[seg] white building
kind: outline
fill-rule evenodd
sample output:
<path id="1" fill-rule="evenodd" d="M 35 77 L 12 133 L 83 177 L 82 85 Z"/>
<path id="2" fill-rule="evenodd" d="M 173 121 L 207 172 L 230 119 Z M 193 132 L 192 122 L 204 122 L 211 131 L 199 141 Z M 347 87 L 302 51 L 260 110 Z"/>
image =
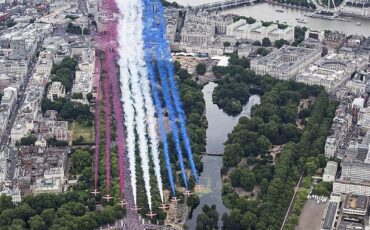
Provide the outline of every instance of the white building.
<path id="1" fill-rule="evenodd" d="M 53 101 L 58 98 L 62 97 L 63 99 L 66 95 L 65 88 L 63 84 L 60 82 L 52 82 L 48 89 L 47 98 L 52 101 Z"/>
<path id="2" fill-rule="evenodd" d="M 345 181 L 339 180 L 333 182 L 333 192 L 340 193 L 351 193 L 357 195 L 359 195 L 370 196 L 370 184 L 368 183 L 353 183 L 349 181 Z"/>
<path id="3" fill-rule="evenodd" d="M 273 43 L 278 40 L 284 39 L 291 43 L 294 41 L 294 27 L 288 26 L 284 29 L 279 29 L 277 24 L 271 24 L 270 26 L 264 27 L 261 21 L 258 21 L 252 24 L 248 24 L 245 19 L 241 19 L 227 26 L 226 31 L 226 36 L 233 36 L 238 39 L 245 40 L 251 42 L 258 41 L 262 43 L 263 38 L 268 38 Z"/>
<path id="4" fill-rule="evenodd" d="M 36 179 L 35 185 L 31 186 L 31 190 L 33 194 L 48 193 L 61 193 L 62 191 L 62 180 L 59 178 L 48 178 L 50 179 L 38 178 L 40 179 Z"/>
<path id="5" fill-rule="evenodd" d="M 64 169 L 62 168 L 50 168 L 50 169 L 45 171 L 44 173 L 44 177 L 45 179 L 60 178 L 63 182 L 64 178 Z"/>
<path id="6" fill-rule="evenodd" d="M 353 94 L 358 95 L 364 94 L 366 91 L 366 84 L 364 82 L 357 80 L 356 80 L 352 79 L 354 80 L 349 80 L 346 84 L 346 86 Z"/>
<path id="7" fill-rule="evenodd" d="M 13 145 L 23 137 L 27 136 L 34 127 L 34 122 L 26 119 L 20 119 L 18 120 L 17 120 L 11 131 L 11 141 L 12 145 Z"/>
<path id="8" fill-rule="evenodd" d="M 310 85 L 320 85 L 325 87 L 326 91 L 330 93 L 334 93 L 340 86 L 344 85 L 350 78 L 352 73 L 356 70 L 361 69 L 365 67 L 366 59 L 361 57 L 357 58 L 349 55 L 345 55 L 341 54 L 331 53 L 308 68 L 299 76 L 295 79 L 298 81 Z"/>
<path id="9" fill-rule="evenodd" d="M 27 61 L 23 60 L 14 60 L 0 59 L 0 74 L 19 74 L 23 76 L 26 75 L 26 74 L 28 70 L 28 65 Z"/>
<path id="10" fill-rule="evenodd" d="M 286 45 L 281 48 L 270 53 L 264 57 L 259 57 L 252 59 L 250 63 L 251 69 L 257 73 L 255 74 L 263 75 L 268 74 L 275 78 L 283 80 L 289 80 L 294 78 L 304 69 L 312 63 L 320 59 L 321 57 L 321 50 L 300 47 L 286 46 Z"/>
<path id="11" fill-rule="evenodd" d="M 8 87 L 4 89 L 4 93 L 1 101 L 1 105 L 3 105 L 8 106 L 10 111 L 13 109 L 16 103 L 18 95 L 17 91 L 18 90 L 12 87 Z"/>
<path id="12" fill-rule="evenodd" d="M 328 182 L 333 182 L 335 178 L 338 166 L 338 163 L 334 161 L 328 161 L 326 166 L 324 170 L 323 179 L 323 181 Z"/>
<path id="13" fill-rule="evenodd" d="M 43 74 L 50 75 L 53 65 L 53 54 L 49 51 L 43 51 L 39 56 L 39 60 L 37 65 L 36 68 L 36 73 L 39 74 Z"/>
<path id="14" fill-rule="evenodd" d="M 334 136 L 331 136 L 327 137 L 325 145 L 325 156 L 328 157 L 333 157 L 335 154 L 335 152 L 337 148 L 337 142 L 335 137 Z"/>

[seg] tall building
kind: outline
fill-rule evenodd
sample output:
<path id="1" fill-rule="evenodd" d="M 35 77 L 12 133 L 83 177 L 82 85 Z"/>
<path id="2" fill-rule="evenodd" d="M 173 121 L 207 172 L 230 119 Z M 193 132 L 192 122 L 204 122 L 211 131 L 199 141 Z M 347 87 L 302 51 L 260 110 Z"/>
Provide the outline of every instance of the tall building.
<path id="1" fill-rule="evenodd" d="M 13 59 L 17 60 L 26 59 L 27 57 L 27 53 L 25 39 L 20 37 L 14 37 L 10 42 L 10 47 L 12 50 L 10 58 Z"/>

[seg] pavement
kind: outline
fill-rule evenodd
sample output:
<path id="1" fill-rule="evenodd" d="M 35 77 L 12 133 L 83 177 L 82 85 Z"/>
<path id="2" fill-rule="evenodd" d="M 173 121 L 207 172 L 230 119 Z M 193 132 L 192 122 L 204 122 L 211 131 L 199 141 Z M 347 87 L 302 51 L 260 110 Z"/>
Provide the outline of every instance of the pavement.
<path id="1" fill-rule="evenodd" d="M 323 203 L 317 204 L 317 201 L 313 199 L 309 199 L 311 200 L 307 200 L 303 208 L 299 219 L 299 223 L 295 230 L 299 230 L 316 229 L 321 229 L 321 222 L 326 206 L 329 203 Z"/>

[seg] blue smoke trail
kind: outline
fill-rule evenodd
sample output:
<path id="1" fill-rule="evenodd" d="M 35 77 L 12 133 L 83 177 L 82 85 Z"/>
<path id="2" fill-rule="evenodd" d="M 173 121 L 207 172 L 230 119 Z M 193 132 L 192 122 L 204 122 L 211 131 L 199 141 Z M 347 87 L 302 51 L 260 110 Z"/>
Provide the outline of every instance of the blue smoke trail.
<path id="1" fill-rule="evenodd" d="M 157 37 L 155 35 L 158 30 L 154 22 L 155 16 L 152 11 L 151 8 L 152 5 L 150 1 L 144 0 L 144 39 L 146 59 L 152 91 L 154 102 L 157 109 L 160 131 L 161 136 L 164 150 L 164 154 L 166 166 L 172 191 L 172 195 L 175 196 L 175 189 L 172 172 L 169 156 L 168 143 L 167 137 L 164 125 L 163 113 L 162 104 L 159 95 L 156 83 L 155 77 L 155 73 L 151 58 L 151 50 L 152 46 L 150 42 L 152 41 L 156 41 Z M 178 142 L 176 145 L 176 149 L 177 151 L 185 187 L 187 188 L 187 184 L 186 175 L 183 162 L 181 149 L 179 141 L 176 141 L 177 128 L 172 115 L 172 118 L 170 123 L 172 132 L 176 142 Z M 164 71 L 159 69 L 159 74 L 163 77 Z M 166 105 L 168 108 L 168 99 L 165 98 Z M 172 107 L 167 109 L 169 109 L 169 114 L 174 114 L 170 111 Z M 158 48 L 154 47 L 156 52 L 156 58 L 157 56 L 157 49 Z"/>
<path id="2" fill-rule="evenodd" d="M 195 178 L 195 181 L 198 182 L 199 177 L 194 163 L 191 145 L 187 132 L 186 125 L 186 121 L 183 110 L 181 100 L 179 96 L 177 87 L 174 78 L 174 74 L 173 65 L 171 61 L 171 55 L 169 50 L 169 46 L 168 42 L 166 38 L 166 29 L 165 18 L 162 4 L 157 0 L 159 17 L 161 19 L 160 24 L 160 37 L 163 41 L 160 41 L 162 52 L 164 54 L 164 58 L 166 65 L 170 87 L 170 88 L 174 102 L 175 107 L 179 120 L 181 133 L 183 138 L 188 159 L 189 160 L 192 172 Z"/>

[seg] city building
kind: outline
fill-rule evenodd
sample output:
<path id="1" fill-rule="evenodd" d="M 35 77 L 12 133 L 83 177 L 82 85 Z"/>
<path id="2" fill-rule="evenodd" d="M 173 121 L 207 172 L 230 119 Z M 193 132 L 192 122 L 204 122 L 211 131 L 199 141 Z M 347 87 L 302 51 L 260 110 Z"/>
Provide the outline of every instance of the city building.
<path id="1" fill-rule="evenodd" d="M 11 144 L 13 145 L 23 137 L 27 136 L 31 131 L 34 127 L 34 125 L 33 121 L 23 118 L 19 118 L 21 119 L 17 120 L 13 127 L 11 131 L 11 136 L 10 134 L 11 140 Z"/>
<path id="2" fill-rule="evenodd" d="M 36 73 L 39 74 L 43 74 L 50 75 L 53 65 L 53 56 L 51 51 L 44 51 L 40 53 L 38 61 L 36 68 Z"/>
<path id="3" fill-rule="evenodd" d="M 24 41 L 26 40 L 21 37 L 13 37 L 10 42 L 10 47 L 12 50 L 11 55 L 11 59 L 19 60 L 23 60 L 27 58 L 26 42 Z"/>
<path id="4" fill-rule="evenodd" d="M 257 41 L 262 43 L 263 38 L 268 38 L 273 43 L 278 40 L 284 39 L 290 43 L 294 41 L 294 27 L 288 26 L 283 29 L 279 29 L 278 24 L 272 24 L 266 27 L 262 25 L 261 21 L 254 22 L 253 24 L 249 24 L 245 19 L 241 19 L 235 22 L 234 22 L 227 26 L 226 33 L 227 36 L 233 36 L 238 39 L 250 42 L 254 42 Z"/>
<path id="5" fill-rule="evenodd" d="M 343 160 L 341 165 L 342 167 L 342 173 L 340 179 L 335 180 L 333 184 L 333 192 L 338 193 L 348 194 L 350 193 L 355 195 L 370 196 L 370 165 L 356 160 L 352 161 L 347 161 Z"/>
<path id="6" fill-rule="evenodd" d="M 331 135 L 326 138 L 325 146 L 324 151 L 325 149 L 325 156 L 329 157 L 336 157 L 340 159 L 344 158 L 345 142 L 349 130 L 351 130 L 353 123 L 353 117 L 349 114 L 350 110 L 348 104 L 344 99 L 339 105 L 336 110 L 332 125 L 330 129 Z"/>
<path id="7" fill-rule="evenodd" d="M 346 84 L 346 88 L 349 89 L 351 93 L 357 96 L 360 96 L 365 95 L 365 94 L 370 92 L 370 91 L 366 89 L 370 89 L 370 75 L 369 73 L 361 72 L 357 72 L 352 79 L 349 80 Z"/>
<path id="8" fill-rule="evenodd" d="M 46 139 L 52 138 L 56 138 L 57 140 L 61 140 L 65 141 L 69 140 L 69 136 L 68 123 L 67 121 L 59 121 L 46 119 L 44 118 L 39 122 L 37 130 L 37 134 L 42 136 Z"/>
<path id="9" fill-rule="evenodd" d="M 0 191 L 0 195 L 4 195 L 9 196 L 12 198 L 12 202 L 15 204 L 19 204 L 20 203 L 22 199 L 21 198 L 21 190 L 18 188 L 13 188 L 13 189 L 8 187 L 4 187 L 3 190 Z"/>
<path id="10" fill-rule="evenodd" d="M 368 196 L 358 195 L 347 194 L 343 205 L 343 213 L 354 215 L 361 215 L 363 216 L 367 214 L 367 212 L 369 205 L 369 198 Z"/>
<path id="11" fill-rule="evenodd" d="M 33 194 L 50 193 L 61 193 L 62 191 L 62 182 L 60 178 L 50 178 L 48 179 L 38 178 L 35 183 L 35 185 L 31 186 L 31 190 Z"/>
<path id="12" fill-rule="evenodd" d="M 304 69 L 309 65 L 314 62 L 320 59 L 321 55 L 321 50 L 312 49 L 299 47 L 287 46 L 286 45 L 281 48 L 270 53 L 264 57 L 257 57 L 251 60 L 250 64 L 250 68 L 258 74 L 263 75 L 268 74 L 275 78 L 285 80 L 289 80 L 294 78 Z"/>
<path id="13" fill-rule="evenodd" d="M 22 146 L 19 150 L 17 155 L 20 162 L 16 169 L 15 177 L 17 186 L 22 189 L 23 193 L 27 194 L 31 193 L 36 194 L 45 192 L 56 193 L 62 192 L 62 188 L 64 181 L 64 175 L 67 158 L 68 148 L 64 147 L 52 147 Z"/>
<path id="14" fill-rule="evenodd" d="M 66 95 L 65 89 L 64 85 L 60 82 L 52 82 L 48 89 L 47 98 L 52 101 L 56 100 L 58 98 L 64 98 Z"/>
<path id="15" fill-rule="evenodd" d="M 335 156 L 335 152 L 338 146 L 337 145 L 337 141 L 335 137 L 334 136 L 330 136 L 328 137 L 327 138 L 325 144 L 325 156 L 327 157 L 331 157 Z"/>
<path id="16" fill-rule="evenodd" d="M 326 166 L 324 170 L 323 179 L 323 181 L 328 182 L 333 182 L 335 179 L 336 174 L 338 166 L 338 163 L 334 161 L 328 161 Z"/>
<path id="17" fill-rule="evenodd" d="M 166 20 L 166 31 L 167 37 L 170 43 L 171 44 L 173 44 L 175 42 L 177 34 L 177 32 L 179 29 L 180 10 L 175 8 L 171 8 L 167 7 L 164 12 Z"/>
<path id="18" fill-rule="evenodd" d="M 325 37 L 325 32 L 323 31 L 312 30 L 308 30 L 307 32 L 306 30 L 305 37 L 306 35 L 305 39 L 308 40 L 306 39 L 311 39 L 319 41 L 321 44 L 324 41 Z"/>
<path id="19" fill-rule="evenodd" d="M 310 85 L 319 85 L 324 86 L 327 92 L 332 93 L 336 92 L 339 87 L 343 85 L 350 79 L 352 74 L 356 71 L 364 68 L 367 62 L 366 58 L 341 54 L 331 53 L 308 68 L 301 74 L 295 79 L 298 81 Z"/>
<path id="20" fill-rule="evenodd" d="M 16 75 L 18 74 L 23 76 L 26 75 L 26 74 L 28 70 L 28 64 L 26 60 L 16 60 L 0 59 L 0 74 Z"/>
<path id="21" fill-rule="evenodd" d="M 324 216 L 322 223 L 321 230 L 332 230 L 336 221 L 336 218 L 339 207 L 339 202 L 335 201 L 330 201 L 327 208 L 326 208 Z"/>
<path id="22" fill-rule="evenodd" d="M 225 16 L 218 13 L 213 12 L 201 11 L 195 11 L 187 10 L 185 18 L 184 23 L 181 30 L 181 37 L 179 49 L 187 52 L 191 52 L 196 53 L 196 52 L 209 53 L 219 53 L 223 54 L 223 44 L 221 44 L 222 40 L 220 37 L 226 34 L 227 25 L 231 24 L 233 21 L 231 16 Z M 221 49 L 221 52 L 218 51 Z"/>
<path id="23" fill-rule="evenodd" d="M 370 196 L 370 184 L 368 183 L 357 183 L 353 182 L 353 183 L 349 181 L 345 181 L 339 180 L 340 181 L 335 181 L 333 184 L 333 192 L 342 193 L 347 194 L 345 193 L 350 193 L 358 195 Z"/>
<path id="24" fill-rule="evenodd" d="M 17 91 L 18 90 L 12 87 L 6 87 L 8 88 L 4 89 L 3 96 L 1 100 L 1 105 L 4 106 L 8 106 L 10 111 L 13 109 L 16 103 L 18 95 Z"/>
<path id="25" fill-rule="evenodd" d="M 343 33 L 337 32 L 339 31 L 333 31 L 335 32 L 330 32 L 326 34 L 325 35 L 325 39 L 324 43 L 329 46 L 329 47 L 334 49 L 342 45 L 346 40 L 346 35 Z"/>
<path id="26" fill-rule="evenodd" d="M 4 183 L 7 178 L 7 153 L 6 155 L 5 151 L 0 151 L 0 185 Z"/>

